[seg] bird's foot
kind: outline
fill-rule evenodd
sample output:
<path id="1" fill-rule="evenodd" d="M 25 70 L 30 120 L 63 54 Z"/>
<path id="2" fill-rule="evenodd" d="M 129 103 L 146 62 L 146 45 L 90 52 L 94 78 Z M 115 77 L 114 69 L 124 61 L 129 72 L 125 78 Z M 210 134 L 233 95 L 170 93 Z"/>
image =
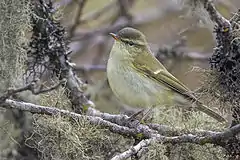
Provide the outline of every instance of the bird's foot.
<path id="1" fill-rule="evenodd" d="M 139 118 L 136 117 L 141 116 L 142 117 L 144 115 L 142 115 L 144 111 L 144 109 L 141 110 L 133 114 L 129 117 L 128 121 L 132 121 Z"/>
<path id="2" fill-rule="evenodd" d="M 129 117 L 128 121 L 138 120 L 141 124 L 147 124 L 145 123 L 151 121 L 153 117 L 151 116 L 150 115 L 152 111 L 152 108 L 150 108 L 150 110 L 149 108 L 145 114 L 144 112 L 145 110 L 143 109 L 135 113 Z"/>

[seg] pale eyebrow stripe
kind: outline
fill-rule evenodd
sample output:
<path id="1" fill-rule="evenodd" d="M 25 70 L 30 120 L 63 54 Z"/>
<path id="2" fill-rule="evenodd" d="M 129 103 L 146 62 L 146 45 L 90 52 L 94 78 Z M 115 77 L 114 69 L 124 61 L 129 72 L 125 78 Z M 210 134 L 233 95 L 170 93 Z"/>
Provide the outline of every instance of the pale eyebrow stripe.
<path id="1" fill-rule="evenodd" d="M 139 43 L 135 43 L 132 41 L 127 39 L 121 38 L 120 39 L 121 41 L 127 43 L 131 42 L 130 41 L 134 43 L 135 45 L 144 46 L 144 43 L 141 43 L 140 41 L 140 44 L 138 40 L 137 42 Z"/>

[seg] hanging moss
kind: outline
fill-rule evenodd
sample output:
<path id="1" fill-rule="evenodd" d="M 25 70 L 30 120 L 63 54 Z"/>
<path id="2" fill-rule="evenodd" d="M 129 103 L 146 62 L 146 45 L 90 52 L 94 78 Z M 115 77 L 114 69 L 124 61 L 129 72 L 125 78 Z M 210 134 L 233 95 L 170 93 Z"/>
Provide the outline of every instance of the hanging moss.
<path id="1" fill-rule="evenodd" d="M 15 86 L 17 81 L 18 81 L 24 72 L 24 62 L 26 58 L 26 51 L 24 48 L 24 44 L 28 43 L 26 36 L 27 31 L 29 30 L 30 24 L 30 13 L 29 2 L 26 0 L 1 0 L 0 5 L 0 95 L 10 87 Z M 11 159 L 16 156 L 17 156 L 19 151 L 18 148 L 21 144 L 23 130 L 26 126 L 25 119 L 25 113 L 19 111 L 11 110 L 6 110 L 0 109 L 0 151 L 0 159 Z"/>

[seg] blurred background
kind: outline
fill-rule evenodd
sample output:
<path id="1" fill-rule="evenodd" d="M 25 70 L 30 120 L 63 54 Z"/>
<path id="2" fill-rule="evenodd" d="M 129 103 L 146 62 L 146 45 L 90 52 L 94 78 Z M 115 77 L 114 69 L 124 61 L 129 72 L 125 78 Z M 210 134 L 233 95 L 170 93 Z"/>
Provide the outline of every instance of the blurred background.
<path id="1" fill-rule="evenodd" d="M 126 107 L 119 103 L 109 88 L 105 72 L 105 68 L 113 40 L 108 34 L 111 32 L 116 32 L 126 26 L 131 26 L 140 30 L 145 34 L 152 50 L 156 56 L 169 70 L 173 74 L 193 90 L 198 88 L 201 83 L 201 74 L 197 73 L 195 68 L 209 68 L 209 58 L 211 55 L 215 44 L 213 31 L 214 25 L 210 20 L 205 10 L 200 8 L 188 7 L 192 4 L 186 0 L 185 3 L 180 0 L 89 0 L 59 0 L 54 3 L 55 8 L 59 9 L 61 14 L 56 15 L 62 22 L 68 34 L 68 39 L 70 43 L 71 57 L 72 62 L 76 64 L 75 69 L 79 75 L 88 85 L 86 90 L 86 94 L 96 105 L 98 109 L 107 112 L 114 112 L 124 111 Z M 240 7 L 240 0 L 215 0 L 214 3 L 221 14 L 228 18 Z"/>

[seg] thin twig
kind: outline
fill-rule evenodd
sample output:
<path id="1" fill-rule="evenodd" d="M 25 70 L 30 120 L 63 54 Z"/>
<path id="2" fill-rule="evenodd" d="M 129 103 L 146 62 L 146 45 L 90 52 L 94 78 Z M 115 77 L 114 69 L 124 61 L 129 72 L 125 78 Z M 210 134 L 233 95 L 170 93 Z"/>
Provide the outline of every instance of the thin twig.
<path id="1" fill-rule="evenodd" d="M 80 25 L 81 21 L 81 17 L 83 9 L 86 3 L 86 0 L 81 0 L 79 3 L 78 10 L 77 11 L 77 15 L 76 15 L 74 23 L 69 32 L 69 37 L 72 37 L 78 25 Z"/>
<path id="2" fill-rule="evenodd" d="M 120 13 L 119 11 L 120 16 L 126 17 L 129 21 L 130 20 L 132 19 L 131 13 L 130 15 L 128 10 L 129 8 L 128 4 L 128 0 L 118 0 L 119 7 L 120 11 L 119 9 Z"/>
<path id="3" fill-rule="evenodd" d="M 106 66 L 104 65 L 85 65 L 83 66 L 74 66 L 73 69 L 77 71 L 85 72 L 98 71 L 106 71 Z"/>
<path id="4" fill-rule="evenodd" d="M 74 37 L 72 37 L 71 41 L 78 41 L 87 40 L 98 35 L 106 35 L 110 33 L 110 32 L 114 32 L 124 27 L 129 26 L 133 26 L 137 27 L 137 26 L 145 24 L 155 20 L 164 15 L 164 13 L 159 13 L 159 11 L 155 9 L 149 9 L 142 13 L 144 14 L 139 13 L 138 15 L 134 15 L 131 22 L 127 21 L 122 21 L 118 23 L 112 24 L 114 25 L 108 26 L 98 27 L 98 29 L 96 29 L 88 31 L 79 32 L 74 35 Z"/>
<path id="5" fill-rule="evenodd" d="M 0 104 L 5 102 L 6 99 L 15 94 L 19 92 L 26 91 L 27 90 L 31 90 L 31 89 L 33 85 L 33 83 L 29 84 L 23 87 L 16 89 L 11 89 L 7 90 L 5 94 L 3 94 L 0 98 Z"/>
<path id="6" fill-rule="evenodd" d="M 8 89 L 5 94 L 3 94 L 0 98 L 0 105 L 2 102 L 3 104 L 5 100 L 10 97 L 17 93 L 18 93 L 29 90 L 30 91 L 34 94 L 36 95 L 39 94 L 45 93 L 53 90 L 57 88 L 61 85 L 67 81 L 64 79 L 63 78 L 60 82 L 48 88 L 44 89 L 43 88 L 42 84 L 39 84 L 39 81 L 36 81 L 29 84 L 25 86 L 15 89 Z"/>
<path id="7" fill-rule="evenodd" d="M 44 93 L 49 92 L 59 87 L 63 84 L 66 83 L 66 79 L 62 79 L 61 81 L 60 79 L 60 82 L 54 85 L 49 87 L 50 88 L 42 89 L 38 91 L 32 92 L 35 94 L 40 94 Z"/>
<path id="8" fill-rule="evenodd" d="M 108 13 L 109 10 L 114 7 L 115 4 L 116 6 L 116 1 L 111 1 L 111 2 L 107 4 L 102 8 L 96 11 L 89 13 L 85 14 L 87 15 L 82 15 L 81 25 L 82 24 L 88 23 L 87 22 L 92 20 L 96 20 L 102 15 L 105 13 Z"/>

